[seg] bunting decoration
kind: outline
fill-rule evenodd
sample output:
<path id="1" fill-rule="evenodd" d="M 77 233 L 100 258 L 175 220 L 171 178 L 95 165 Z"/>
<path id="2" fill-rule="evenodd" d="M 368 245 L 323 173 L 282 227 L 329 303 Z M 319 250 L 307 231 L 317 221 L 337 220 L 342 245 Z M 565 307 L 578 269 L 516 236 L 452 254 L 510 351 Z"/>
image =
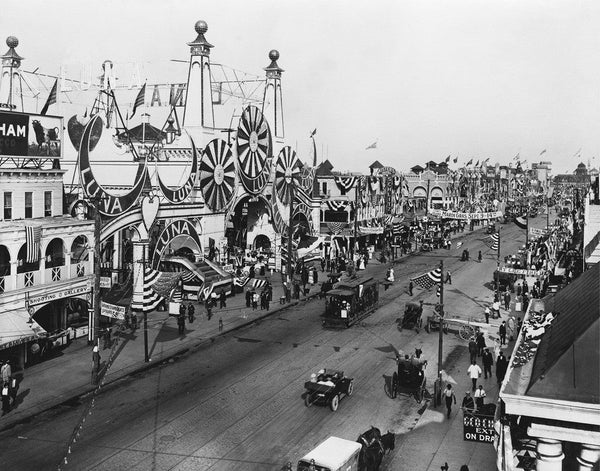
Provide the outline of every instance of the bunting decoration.
<path id="1" fill-rule="evenodd" d="M 357 180 L 357 176 L 345 177 L 341 177 L 335 176 L 334 180 L 339 189 L 344 192 L 348 192 L 350 190 L 354 187 Z"/>
<path id="2" fill-rule="evenodd" d="M 540 313 L 532 312 L 528 319 L 523 323 L 522 334 L 524 337 L 517 350 L 513 355 L 513 366 L 518 367 L 522 366 L 529 362 L 534 357 L 542 337 L 546 330 L 552 323 L 555 317 L 551 312 L 547 313 L 541 312 Z"/>
<path id="3" fill-rule="evenodd" d="M 416 285 L 424 289 L 429 289 L 436 284 L 440 284 L 442 279 L 441 269 L 439 267 L 425 274 L 419 276 L 415 278 L 411 278 L 411 281 Z"/>
<path id="4" fill-rule="evenodd" d="M 527 217 L 520 216 L 516 218 L 515 219 L 515 223 L 518 227 L 522 229 L 526 229 L 528 224 L 528 220 Z"/>
<path id="5" fill-rule="evenodd" d="M 387 214 L 383 216 L 383 224 L 386 226 L 391 224 L 393 219 L 393 215 L 391 214 Z"/>
<path id="6" fill-rule="evenodd" d="M 160 276 L 160 272 L 150 267 L 144 267 L 143 301 L 142 311 L 147 313 L 152 311 L 165 299 L 159 295 L 152 287 L 158 280 Z"/>
<path id="7" fill-rule="evenodd" d="M 26 263 L 32 263 L 37 262 L 40 258 L 40 247 L 41 233 L 42 229 L 41 226 L 25 226 L 26 232 Z"/>
<path id="8" fill-rule="evenodd" d="M 348 202 L 343 200 L 328 200 L 327 199 L 326 204 L 329 210 L 334 211 L 345 211 L 348 205 Z"/>
<path id="9" fill-rule="evenodd" d="M 327 226 L 330 232 L 334 235 L 341 233 L 343 229 L 347 226 L 347 223 L 343 222 L 326 222 Z"/>
<path id="10" fill-rule="evenodd" d="M 369 177 L 369 188 L 372 193 L 376 193 L 380 188 L 381 184 L 380 178 L 376 177 Z"/>
<path id="11" fill-rule="evenodd" d="M 498 233 L 494 233 L 484 239 L 484 243 L 490 248 L 495 251 L 498 250 L 499 246 L 499 237 Z"/>
<path id="12" fill-rule="evenodd" d="M 402 178 L 399 176 L 394 176 L 393 179 L 393 189 L 397 191 L 400 189 L 402 182 Z"/>

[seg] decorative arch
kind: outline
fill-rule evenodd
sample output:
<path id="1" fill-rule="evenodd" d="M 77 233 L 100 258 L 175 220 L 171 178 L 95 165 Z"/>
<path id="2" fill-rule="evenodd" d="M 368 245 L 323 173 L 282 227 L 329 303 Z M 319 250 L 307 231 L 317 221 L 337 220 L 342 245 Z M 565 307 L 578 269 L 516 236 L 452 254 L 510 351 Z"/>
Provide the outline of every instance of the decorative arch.
<path id="1" fill-rule="evenodd" d="M 0 276 L 6 276 L 10 275 L 11 269 L 11 255 L 9 249 L 4 245 L 0 245 Z"/>
<path id="2" fill-rule="evenodd" d="M 87 236 L 83 235 L 78 235 L 73 241 L 70 246 L 71 260 L 76 263 L 89 260 L 90 250 L 90 245 Z"/>
<path id="3" fill-rule="evenodd" d="M 185 219 L 175 220 L 164 229 L 159 236 L 152 255 L 152 268 L 157 269 L 164 251 L 174 239 L 184 236 L 190 237 L 196 244 L 199 252 L 202 250 L 202 247 L 199 236 L 193 224 L 189 221 Z"/>
<path id="4" fill-rule="evenodd" d="M 18 274 L 33 271 L 39 270 L 40 263 L 39 259 L 33 262 L 27 262 L 27 246 L 24 242 L 21 246 L 18 252 L 17 258 L 18 262 L 17 271 Z"/>
<path id="5" fill-rule="evenodd" d="M 44 252 L 46 260 L 46 268 L 51 268 L 60 266 L 64 266 L 65 262 L 65 245 L 63 239 L 57 237 L 50 240 L 46 246 Z"/>
<path id="6" fill-rule="evenodd" d="M 413 198 L 427 198 L 427 189 L 421 186 L 418 186 L 413 189 Z"/>

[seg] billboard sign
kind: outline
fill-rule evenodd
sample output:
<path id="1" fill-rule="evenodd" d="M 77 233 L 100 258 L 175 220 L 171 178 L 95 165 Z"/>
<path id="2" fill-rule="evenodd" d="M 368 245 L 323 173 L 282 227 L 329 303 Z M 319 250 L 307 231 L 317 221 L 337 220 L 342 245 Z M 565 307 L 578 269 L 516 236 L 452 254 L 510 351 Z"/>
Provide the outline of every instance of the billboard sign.
<path id="1" fill-rule="evenodd" d="M 495 435 L 494 426 L 494 419 L 493 417 L 464 414 L 463 419 L 463 437 L 465 441 L 483 442 L 488 443 L 493 443 Z"/>
<path id="2" fill-rule="evenodd" d="M 62 144 L 63 140 L 63 117 L 38 115 L 1 110 L 0 115 L 0 157 L 25 158 L 61 158 L 63 154 Z"/>

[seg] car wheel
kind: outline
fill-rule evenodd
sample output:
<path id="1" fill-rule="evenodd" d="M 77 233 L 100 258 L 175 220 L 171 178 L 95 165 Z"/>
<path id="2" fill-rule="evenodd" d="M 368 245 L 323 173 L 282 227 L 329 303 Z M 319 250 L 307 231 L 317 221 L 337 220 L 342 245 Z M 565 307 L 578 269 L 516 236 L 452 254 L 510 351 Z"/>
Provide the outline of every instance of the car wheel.
<path id="1" fill-rule="evenodd" d="M 347 391 L 347 395 L 350 396 L 352 395 L 353 391 L 353 380 L 349 380 L 351 381 L 348 383 Z"/>
<path id="2" fill-rule="evenodd" d="M 337 394 L 332 397 L 330 405 L 331 410 L 335 412 L 336 411 L 337 411 L 339 404 L 339 397 Z"/>
<path id="3" fill-rule="evenodd" d="M 312 403 L 311 399 L 310 394 L 306 394 L 304 399 L 305 405 L 306 407 L 310 407 L 312 404 Z"/>

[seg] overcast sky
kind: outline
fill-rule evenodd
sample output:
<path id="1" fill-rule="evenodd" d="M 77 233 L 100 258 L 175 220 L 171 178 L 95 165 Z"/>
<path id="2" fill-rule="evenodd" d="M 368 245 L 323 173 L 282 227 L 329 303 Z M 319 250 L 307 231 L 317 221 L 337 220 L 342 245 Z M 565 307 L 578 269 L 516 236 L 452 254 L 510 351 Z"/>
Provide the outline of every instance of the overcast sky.
<path id="1" fill-rule="evenodd" d="M 472 157 L 508 164 L 517 153 L 530 164 L 541 159 L 553 161 L 553 174 L 573 171 L 579 161 L 600 166 L 600 0 L 431 1 L 418 0 L 354 1 L 237 0 L 231 1 L 104 0 L 93 2 L 78 0 L 22 0 L 2 3 L 0 15 L 0 37 L 15 35 L 21 40 L 17 51 L 26 58 L 23 68 L 58 75 L 60 64 L 100 63 L 107 58 L 119 63 L 136 60 L 167 63 L 169 59 L 189 59 L 188 42 L 195 38 L 194 22 L 201 18 L 210 25 L 206 37 L 214 46 L 210 59 L 263 77 L 269 49 L 280 50 L 279 65 L 284 69 L 283 82 L 286 135 L 292 147 L 297 141 L 302 160 L 309 160 L 309 132 L 317 127 L 317 143 L 338 170 L 364 171 L 374 159 L 403 170 L 430 160 L 441 161 L 448 155 L 459 156 L 459 165 Z M 376 149 L 364 149 L 377 140 Z"/>

